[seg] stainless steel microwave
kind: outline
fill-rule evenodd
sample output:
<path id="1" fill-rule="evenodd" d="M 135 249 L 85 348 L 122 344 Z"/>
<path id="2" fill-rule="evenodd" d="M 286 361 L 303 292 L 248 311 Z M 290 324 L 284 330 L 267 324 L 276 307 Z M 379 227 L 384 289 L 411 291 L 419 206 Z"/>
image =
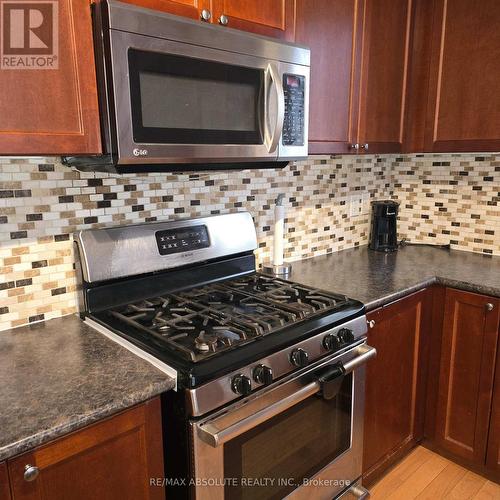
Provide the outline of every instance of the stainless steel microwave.
<path id="1" fill-rule="evenodd" d="M 292 160 L 306 157 L 308 152 L 308 109 L 310 66 L 310 50 L 300 46 L 219 26 L 214 26 L 112 0 L 95 3 L 93 9 L 94 34 L 104 155 L 100 156 L 64 158 L 65 163 L 83 170 L 135 172 L 185 170 L 229 167 L 278 166 Z"/>

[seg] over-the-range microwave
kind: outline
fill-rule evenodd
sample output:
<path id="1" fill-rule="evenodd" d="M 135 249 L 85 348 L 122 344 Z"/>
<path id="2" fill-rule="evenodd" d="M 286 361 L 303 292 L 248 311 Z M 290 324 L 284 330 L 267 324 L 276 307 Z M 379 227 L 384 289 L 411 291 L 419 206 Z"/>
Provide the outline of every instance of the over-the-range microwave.
<path id="1" fill-rule="evenodd" d="M 104 155 L 65 157 L 64 162 L 81 170 L 99 170 L 125 173 L 130 172 L 197 170 L 216 168 L 247 168 L 253 166 L 284 166 L 289 160 L 307 157 L 308 148 L 308 109 L 310 66 L 310 50 L 304 47 L 219 26 L 214 26 L 112 0 L 93 4 L 93 19 L 99 99 Z"/>

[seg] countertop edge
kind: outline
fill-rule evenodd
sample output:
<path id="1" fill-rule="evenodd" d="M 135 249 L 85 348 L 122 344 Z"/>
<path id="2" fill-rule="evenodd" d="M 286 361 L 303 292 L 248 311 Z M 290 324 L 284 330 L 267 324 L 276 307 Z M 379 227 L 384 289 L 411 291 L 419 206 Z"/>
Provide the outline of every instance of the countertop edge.
<path id="1" fill-rule="evenodd" d="M 365 308 L 367 312 L 371 311 L 378 308 L 382 307 L 423 289 L 434 285 L 440 282 L 436 276 L 432 277 L 403 289 L 397 291 L 390 294 L 365 303 Z"/>
<path id="2" fill-rule="evenodd" d="M 175 381 L 167 378 L 163 381 L 155 384 L 143 393 L 131 396 L 97 409 L 92 413 L 79 417 L 77 414 L 74 419 L 62 425 L 53 427 L 36 433 L 21 440 L 12 443 L 0 449 L 0 462 L 16 457 L 35 448 L 43 445 L 100 421 L 113 415 L 149 400 L 175 387 Z"/>
<path id="3" fill-rule="evenodd" d="M 434 285 L 439 285 L 478 294 L 494 297 L 500 297 L 500 290 L 497 288 L 449 278 L 446 277 L 434 276 L 416 284 L 384 296 L 365 303 L 366 312 L 369 312 L 381 307 L 388 305 L 413 293 Z"/>

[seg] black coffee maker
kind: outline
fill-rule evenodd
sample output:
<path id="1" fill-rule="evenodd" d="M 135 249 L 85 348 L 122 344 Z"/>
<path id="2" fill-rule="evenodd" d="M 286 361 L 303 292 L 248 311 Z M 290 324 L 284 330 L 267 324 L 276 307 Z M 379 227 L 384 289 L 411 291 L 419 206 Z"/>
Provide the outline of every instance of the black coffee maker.
<path id="1" fill-rule="evenodd" d="M 369 248 L 376 251 L 391 252 L 396 251 L 398 247 L 397 234 L 397 217 L 399 205 L 397 202 L 390 200 L 384 200 L 382 201 L 373 201 L 371 204 L 372 208 L 370 237 Z"/>

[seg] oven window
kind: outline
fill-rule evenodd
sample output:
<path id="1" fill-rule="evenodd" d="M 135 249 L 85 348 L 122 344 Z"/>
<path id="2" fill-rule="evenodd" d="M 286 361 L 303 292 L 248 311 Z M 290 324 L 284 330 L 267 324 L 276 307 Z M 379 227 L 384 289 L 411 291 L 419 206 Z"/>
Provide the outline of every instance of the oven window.
<path id="1" fill-rule="evenodd" d="M 262 144 L 262 136 L 259 124 L 263 103 L 261 97 L 263 70 L 224 64 L 186 57 L 130 49 L 128 53 L 134 142 L 141 143 L 190 144 Z"/>
<path id="2" fill-rule="evenodd" d="M 224 444 L 224 474 L 226 478 L 238 478 L 238 481 L 227 481 L 225 487 L 227 497 L 236 500 L 281 499 L 303 483 L 305 479 L 310 478 L 351 447 L 352 373 L 344 378 L 337 396 L 330 400 L 325 400 L 319 396 L 311 397 L 254 429 Z M 351 479 L 338 477 L 339 480 Z"/>

